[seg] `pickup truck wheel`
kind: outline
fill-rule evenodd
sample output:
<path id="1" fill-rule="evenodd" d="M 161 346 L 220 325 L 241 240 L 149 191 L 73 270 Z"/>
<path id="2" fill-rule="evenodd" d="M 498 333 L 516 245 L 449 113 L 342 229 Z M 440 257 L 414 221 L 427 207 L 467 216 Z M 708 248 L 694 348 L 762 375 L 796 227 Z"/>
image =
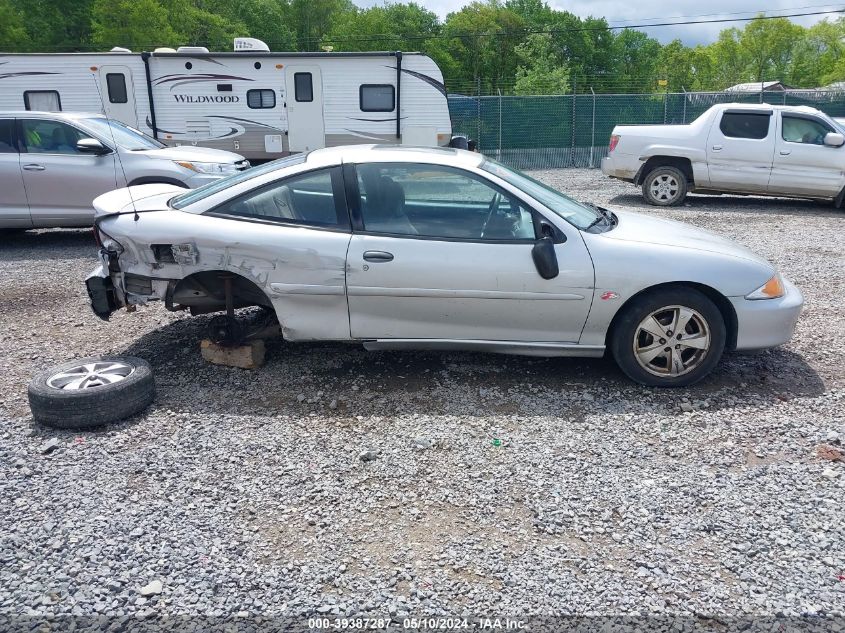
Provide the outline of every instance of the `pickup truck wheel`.
<path id="1" fill-rule="evenodd" d="M 683 202 L 687 194 L 687 182 L 686 175 L 676 167 L 668 166 L 659 166 L 648 173 L 644 179 L 642 185 L 643 196 L 650 204 L 658 206 L 676 206 Z"/>
<path id="2" fill-rule="evenodd" d="M 629 305 L 614 328 L 611 343 L 611 351 L 619 367 L 634 381 L 650 386 L 680 387 L 694 384 L 709 374 L 718 362 L 724 350 L 726 339 L 726 328 L 720 311 L 708 297 L 692 288 L 682 289 L 673 288 L 646 294 L 636 299 Z"/>
<path id="3" fill-rule="evenodd" d="M 155 386 L 151 365 L 142 359 L 126 356 L 100 356 L 86 358 L 62 364 L 41 373 L 32 380 L 28 389 L 30 407 L 35 420 L 49 427 L 70 429 L 87 429 L 126 418 L 139 412 L 151 404 L 155 396 Z"/>

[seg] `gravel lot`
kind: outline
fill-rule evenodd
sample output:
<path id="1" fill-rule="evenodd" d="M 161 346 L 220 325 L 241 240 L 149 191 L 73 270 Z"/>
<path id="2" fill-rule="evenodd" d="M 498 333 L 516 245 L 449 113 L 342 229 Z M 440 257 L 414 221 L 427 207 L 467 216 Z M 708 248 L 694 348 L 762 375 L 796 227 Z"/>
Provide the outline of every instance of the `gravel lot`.
<path id="1" fill-rule="evenodd" d="M 90 312 L 82 280 L 95 263 L 95 246 L 89 231 L 39 231 L 4 238 L 0 256 L 0 504 L 0 616 L 97 615 L 144 617 L 160 615 L 300 617 L 309 615 L 544 614 L 845 615 L 845 463 L 821 458 L 845 442 L 845 309 L 845 213 L 802 200 L 691 196 L 686 206 L 670 211 L 645 207 L 634 186 L 606 179 L 596 170 L 537 171 L 538 177 L 585 200 L 687 221 L 738 240 L 772 261 L 805 292 L 806 306 L 791 345 L 758 355 L 728 355 L 709 379 L 693 388 L 667 391 L 634 386 L 610 361 L 518 358 L 464 353 L 374 353 L 351 346 L 270 344 L 268 365 L 252 372 L 207 365 L 200 358 L 198 342 L 208 317 L 185 317 L 155 305 L 102 323 Z M 158 400 L 145 414 L 97 432 L 58 432 L 36 425 L 29 415 L 25 387 L 34 372 L 67 359 L 98 353 L 127 353 L 148 359 L 157 371 Z"/>

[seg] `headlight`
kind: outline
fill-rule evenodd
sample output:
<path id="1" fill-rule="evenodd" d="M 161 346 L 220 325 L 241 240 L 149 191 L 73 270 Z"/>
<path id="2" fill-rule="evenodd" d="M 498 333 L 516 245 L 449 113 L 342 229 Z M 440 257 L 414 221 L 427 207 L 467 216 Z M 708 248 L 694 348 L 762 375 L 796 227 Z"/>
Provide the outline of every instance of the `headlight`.
<path id="1" fill-rule="evenodd" d="M 785 289 L 781 278 L 779 274 L 776 274 L 762 286 L 744 297 L 749 300 L 759 300 L 781 298 L 785 293 Z"/>
<path id="2" fill-rule="evenodd" d="M 174 161 L 177 165 L 195 172 L 216 175 L 230 175 L 238 172 L 238 167 L 233 163 L 213 163 L 186 161 Z"/>

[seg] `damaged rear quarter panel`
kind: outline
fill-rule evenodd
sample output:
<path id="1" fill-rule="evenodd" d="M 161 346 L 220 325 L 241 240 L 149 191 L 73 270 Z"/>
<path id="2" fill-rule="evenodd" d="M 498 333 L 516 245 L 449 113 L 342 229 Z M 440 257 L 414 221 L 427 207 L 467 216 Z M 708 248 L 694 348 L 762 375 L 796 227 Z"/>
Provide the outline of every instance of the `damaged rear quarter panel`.
<path id="1" fill-rule="evenodd" d="M 102 229 L 116 239 L 124 249 L 119 258 L 121 273 L 112 275 L 113 282 L 123 291 L 127 290 L 122 276 L 127 273 L 153 278 L 153 294 L 147 297 L 126 294 L 129 304 L 144 303 L 150 299 L 163 299 L 169 280 L 180 280 L 200 271 L 227 271 L 241 276 L 253 282 L 268 296 L 274 307 L 287 340 L 350 339 L 345 287 L 345 262 L 350 233 L 274 223 L 261 223 L 172 211 L 139 214 L 137 221 L 131 213 L 107 218 L 102 221 Z M 156 261 L 151 244 L 194 244 L 196 251 L 196 263 L 184 264 Z"/>

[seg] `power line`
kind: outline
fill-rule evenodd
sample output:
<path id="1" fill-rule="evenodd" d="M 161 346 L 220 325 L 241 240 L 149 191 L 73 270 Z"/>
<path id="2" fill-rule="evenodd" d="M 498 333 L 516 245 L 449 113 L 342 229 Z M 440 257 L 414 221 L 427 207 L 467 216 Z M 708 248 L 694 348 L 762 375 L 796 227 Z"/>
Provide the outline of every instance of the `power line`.
<path id="1" fill-rule="evenodd" d="M 450 39 L 511 36 L 516 37 L 532 34 L 548 34 L 552 35 L 568 33 L 632 29 L 657 27 L 753 21 L 845 13 L 845 9 L 839 9 L 778 15 L 761 15 L 750 17 L 721 18 L 709 20 L 691 20 L 642 24 L 611 25 L 592 27 L 581 27 L 561 29 L 521 29 L 517 31 L 469 32 L 431 35 L 390 34 L 376 34 L 360 37 L 344 37 L 340 38 L 322 37 L 313 37 L 299 38 L 299 41 L 343 42 L 348 41 L 364 42 L 395 38 L 400 38 L 404 40 L 421 40 Z"/>

